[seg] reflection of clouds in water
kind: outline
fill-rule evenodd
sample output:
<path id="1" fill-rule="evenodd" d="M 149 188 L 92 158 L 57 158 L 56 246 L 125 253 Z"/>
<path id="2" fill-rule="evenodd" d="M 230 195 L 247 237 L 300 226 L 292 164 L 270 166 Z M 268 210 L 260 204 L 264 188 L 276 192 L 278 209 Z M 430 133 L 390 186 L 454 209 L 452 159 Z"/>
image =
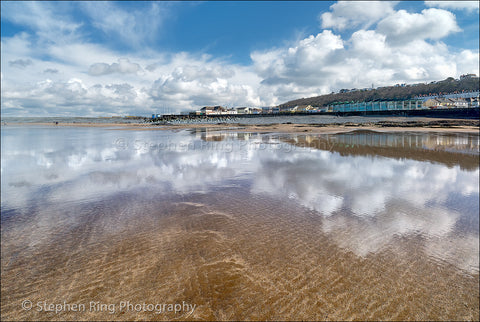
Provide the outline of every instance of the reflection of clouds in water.
<path id="1" fill-rule="evenodd" d="M 374 220 L 363 220 L 354 216 L 336 216 L 327 218 L 323 221 L 322 228 L 323 232 L 328 234 L 335 241 L 338 246 L 349 250 L 360 256 L 364 257 L 371 253 L 379 252 L 385 247 L 391 247 L 395 241 L 395 237 L 400 237 L 408 235 L 418 235 L 424 237 L 424 248 L 428 256 L 435 260 L 441 259 L 462 269 L 474 273 L 478 273 L 479 265 L 479 256 L 478 235 L 470 234 L 458 235 L 452 232 L 460 214 L 454 211 L 438 208 L 426 208 L 421 210 L 411 208 L 402 211 L 384 212 L 377 214 Z"/>
<path id="2" fill-rule="evenodd" d="M 384 210 L 387 199 L 385 192 L 381 186 L 376 187 L 372 187 L 367 191 L 360 191 L 353 196 L 351 207 L 354 213 L 360 216 L 375 216 L 379 212 Z"/>
<path id="3" fill-rule="evenodd" d="M 56 150 L 39 148 L 30 142 L 19 146 L 9 146 L 9 150 L 2 154 L 2 169 L 9 169 L 2 176 L 2 185 L 8 186 L 8 189 L 2 189 L 2 204 L 9 208 L 24 208 L 28 203 L 28 193 L 45 185 L 51 187 L 44 197 L 52 201 L 67 200 L 87 200 L 142 186 L 151 185 L 161 193 L 169 192 L 166 188 L 178 192 L 205 191 L 207 185 L 251 172 L 254 162 L 249 162 L 255 155 L 254 150 L 248 150 L 248 154 L 231 153 L 232 142 L 227 149 L 224 143 L 209 142 L 195 148 L 185 149 L 192 141 L 191 136 L 179 134 L 158 136 L 139 138 L 138 133 L 134 133 L 133 137 L 128 137 L 129 146 L 125 149 L 120 149 L 112 144 L 116 139 L 108 140 L 109 144 L 96 144 L 96 142 L 85 142 L 80 146 L 59 145 Z M 21 190 L 21 186 L 31 185 L 33 188 Z M 157 147 L 165 142 L 162 148 Z M 121 135 L 127 137 L 127 132 Z M 27 183 L 20 186 L 20 182 Z M 26 150 L 14 150 L 21 148 Z"/>
<path id="4" fill-rule="evenodd" d="M 456 236 L 453 232 L 461 214 L 445 207 L 446 199 L 454 193 L 464 196 L 479 195 L 478 170 L 467 172 L 456 166 L 449 168 L 443 165 L 406 159 L 402 160 L 379 157 L 347 156 L 314 149 L 289 149 L 289 145 L 281 143 L 285 150 L 275 145 L 259 148 L 261 140 L 239 141 L 219 142 L 203 142 L 183 133 L 157 132 L 102 132 L 98 130 L 95 135 L 88 136 L 75 144 L 60 140 L 51 145 L 19 140 L 2 142 L 2 207 L 22 209 L 36 202 L 40 204 L 30 228 L 37 233 L 31 240 L 41 240 L 47 231 L 76 223 L 75 214 L 59 213 L 54 206 L 60 202 L 93 201 L 120 192 L 147 187 L 159 194 L 199 192 L 209 192 L 209 185 L 220 185 L 229 179 L 252 178 L 251 193 L 265 194 L 282 199 L 290 198 L 325 216 L 322 227 L 338 244 L 360 256 L 379 251 L 393 241 L 396 236 L 420 234 L 426 237 L 426 253 L 451 261 L 463 269 L 478 268 L 478 247 L 469 247 L 473 240 L 478 240 L 478 231 L 465 236 Z M 130 145 L 123 149 L 113 144 L 120 134 Z M 462 259 L 449 249 L 446 240 L 461 251 Z M 157 144 L 169 142 L 160 149 Z M 200 142 L 201 146 L 186 148 Z M 98 136 L 104 137 L 98 142 Z"/>
<path id="5" fill-rule="evenodd" d="M 457 236 L 453 229 L 461 214 L 445 206 L 447 198 L 452 194 L 459 193 L 465 197 L 479 193 L 478 181 L 479 171 L 467 172 L 456 167 L 448 168 L 442 165 L 410 160 L 403 161 L 385 158 L 353 157 L 343 157 L 336 154 L 330 154 L 315 158 L 314 154 L 303 154 L 303 158 L 296 156 L 289 156 L 286 161 L 275 157 L 261 160 L 259 169 L 255 176 L 253 187 L 254 192 L 267 194 L 283 198 L 294 197 L 299 203 L 328 217 L 323 222 L 322 230 L 334 239 L 339 246 L 348 249 L 361 257 L 376 252 L 387 246 L 394 241 L 395 236 L 418 235 L 425 236 L 427 241 L 433 238 L 441 240 L 445 239 L 454 245 L 461 245 L 463 240 L 478 240 L 478 235 Z M 478 247 L 460 246 L 464 258 L 457 267 L 478 272 Z M 443 247 L 427 244 L 427 253 L 437 255 L 455 265 L 458 257 L 454 251 L 444 252 L 429 250 Z"/>
<path id="6" fill-rule="evenodd" d="M 320 211 L 322 199 L 316 196 L 334 197 L 349 196 L 345 203 L 356 216 L 373 216 L 378 212 L 383 211 L 391 199 L 399 198 L 418 207 L 425 207 L 428 203 L 442 204 L 452 192 L 459 192 L 466 196 L 473 193 L 478 194 L 478 169 L 474 172 L 463 172 L 458 167 L 448 168 L 441 165 L 409 160 L 402 161 L 384 158 L 354 157 L 342 157 L 336 154 L 330 154 L 328 159 L 324 157 L 317 158 L 311 153 L 303 154 L 303 159 L 298 156 L 290 156 L 285 160 L 274 158 L 260 159 L 260 168 L 256 174 L 253 187 L 254 191 L 284 196 L 295 195 L 302 204 Z"/>
<path id="7" fill-rule="evenodd" d="M 479 255 L 480 251 L 479 242 L 479 237 L 474 235 L 458 236 L 449 236 L 441 238 L 432 238 L 426 241 L 425 251 L 431 258 L 445 260 L 458 267 L 458 268 L 478 274 L 479 270 Z"/>

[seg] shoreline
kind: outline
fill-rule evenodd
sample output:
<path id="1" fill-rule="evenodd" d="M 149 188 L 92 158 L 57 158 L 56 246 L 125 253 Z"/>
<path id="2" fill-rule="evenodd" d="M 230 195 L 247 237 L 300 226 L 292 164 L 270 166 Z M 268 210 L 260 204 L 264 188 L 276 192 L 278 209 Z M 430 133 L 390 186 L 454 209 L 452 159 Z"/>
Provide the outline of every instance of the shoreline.
<path id="1" fill-rule="evenodd" d="M 479 135 L 480 127 L 480 120 L 464 119 L 425 119 L 410 121 L 393 121 L 387 120 L 383 121 L 360 123 L 347 122 L 343 123 L 318 123 L 314 124 L 300 123 L 289 123 L 254 124 L 232 123 L 200 124 L 176 124 L 154 125 L 146 123 L 48 123 L 12 123 L 2 124 L 2 127 L 15 126 L 38 126 L 61 127 L 88 127 L 111 128 L 118 130 L 181 130 L 205 128 L 211 130 L 230 130 L 240 132 L 249 132 L 270 133 L 274 132 L 289 133 L 337 133 L 348 132 L 356 130 L 367 130 L 381 132 L 449 132 L 475 133 Z"/>

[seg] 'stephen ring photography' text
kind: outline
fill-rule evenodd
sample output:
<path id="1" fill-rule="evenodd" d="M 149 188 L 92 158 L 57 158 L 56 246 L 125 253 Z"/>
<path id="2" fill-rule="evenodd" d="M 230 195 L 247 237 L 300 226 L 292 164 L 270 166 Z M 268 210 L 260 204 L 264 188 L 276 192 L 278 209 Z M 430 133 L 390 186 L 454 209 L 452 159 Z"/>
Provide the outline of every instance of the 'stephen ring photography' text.
<path id="1" fill-rule="evenodd" d="M 81 313 L 86 312 L 115 314 L 128 312 L 139 313 L 166 314 L 174 314 L 189 315 L 193 313 L 198 305 L 192 304 L 183 301 L 180 303 L 158 303 L 136 302 L 125 300 L 113 303 L 105 303 L 98 301 L 90 301 L 87 303 L 70 303 L 66 301 L 61 302 L 37 301 L 32 301 L 27 299 L 22 301 L 21 305 L 23 310 L 30 311 L 58 314 L 68 312 L 76 312 Z"/>

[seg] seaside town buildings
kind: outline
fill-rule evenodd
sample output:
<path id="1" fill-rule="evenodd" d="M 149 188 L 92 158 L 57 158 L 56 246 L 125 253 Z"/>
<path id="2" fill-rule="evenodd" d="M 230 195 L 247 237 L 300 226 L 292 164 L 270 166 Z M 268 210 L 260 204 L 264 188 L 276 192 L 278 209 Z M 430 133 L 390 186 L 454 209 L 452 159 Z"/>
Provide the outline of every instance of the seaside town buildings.
<path id="1" fill-rule="evenodd" d="M 239 114 L 243 115 L 248 114 L 284 114 L 297 113 L 304 114 L 308 113 L 343 112 L 394 111 L 428 109 L 463 108 L 479 108 L 479 91 L 472 91 L 470 92 L 440 93 L 427 96 L 419 96 L 412 99 L 398 100 L 393 100 L 352 102 L 334 102 L 324 106 L 300 105 L 292 107 L 278 107 L 280 106 L 258 108 L 256 107 L 247 107 L 229 108 L 218 106 L 206 106 L 195 112 L 189 114 L 202 115 L 230 115 Z M 476 74 L 467 74 L 460 77 L 467 78 L 476 77 Z M 397 86 L 405 86 L 405 84 L 400 84 Z"/>
<path id="2" fill-rule="evenodd" d="M 353 112 L 388 111 L 400 111 L 430 109 L 479 108 L 479 91 L 474 92 L 453 94 L 439 96 L 417 97 L 413 99 L 404 100 L 384 101 L 346 102 L 336 102 L 323 106 L 299 105 L 292 107 L 278 107 L 280 106 L 257 108 L 259 107 L 248 107 L 228 108 L 221 106 L 206 106 L 195 112 L 184 112 L 180 115 L 198 115 L 202 116 L 215 115 L 251 115 L 274 114 L 299 114 L 320 113 Z M 163 115 L 157 114 L 152 114 L 152 119 L 161 117 Z"/>
<path id="3" fill-rule="evenodd" d="M 460 98 L 456 99 L 448 98 L 433 98 L 426 100 L 423 105 L 428 108 L 465 108 L 469 107 L 469 103 L 470 102 L 465 99 Z"/>
<path id="4" fill-rule="evenodd" d="M 343 112 L 384 111 L 394 111 L 428 109 L 463 108 L 479 108 L 479 100 L 478 96 L 453 98 L 438 97 L 418 99 L 387 101 L 351 102 L 335 102 L 321 107 L 317 107 L 310 105 L 299 105 L 292 107 L 287 107 L 283 108 L 277 107 L 269 107 L 261 108 L 251 107 L 227 108 L 220 106 L 206 106 L 195 112 L 190 112 L 191 115 L 221 115 L 270 114 L 293 114 L 297 113 L 304 114 L 308 113 Z"/>
<path id="5" fill-rule="evenodd" d="M 198 115 L 202 116 L 215 115 L 240 115 L 283 114 L 306 114 L 315 113 L 358 112 L 383 111 L 400 111 L 430 109 L 479 108 L 479 90 L 469 91 L 462 90 L 449 93 L 431 93 L 417 96 L 410 99 L 385 100 L 363 101 L 333 102 L 324 106 L 298 105 L 291 107 L 278 106 L 264 107 L 250 107 L 246 106 L 233 108 L 229 108 L 221 106 L 204 106 L 199 110 L 192 112 L 190 111 L 182 112 L 181 115 Z M 354 92 L 359 91 L 368 91 L 374 89 L 372 83 L 372 88 L 352 89 L 341 89 L 340 93 Z M 460 76 L 460 80 L 477 78 L 476 74 L 465 74 Z M 405 87 L 422 85 L 422 83 L 409 85 L 404 84 L 397 84 L 392 87 Z M 152 119 L 159 118 L 163 114 L 152 114 Z"/>
<path id="6" fill-rule="evenodd" d="M 205 106 L 199 111 L 197 111 L 197 115 L 231 115 L 238 114 L 236 109 L 233 108 L 229 109 L 225 108 L 227 107 L 217 106 Z"/>

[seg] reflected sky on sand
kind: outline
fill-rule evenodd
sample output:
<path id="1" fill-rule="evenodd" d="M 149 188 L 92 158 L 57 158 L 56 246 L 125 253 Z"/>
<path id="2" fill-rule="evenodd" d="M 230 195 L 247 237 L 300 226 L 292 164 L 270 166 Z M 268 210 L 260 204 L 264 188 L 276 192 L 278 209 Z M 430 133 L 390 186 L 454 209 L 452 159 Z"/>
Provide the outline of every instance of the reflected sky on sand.
<path id="1" fill-rule="evenodd" d="M 15 267 L 18 258 L 64 239 L 58 247 L 73 247 L 69 240 L 78 233 L 82 241 L 110 236 L 126 238 L 136 231 L 155 230 L 159 212 L 178 221 L 186 220 L 175 205 L 181 204 L 209 217 L 216 213 L 215 225 L 249 216 L 241 226 L 258 225 L 265 221 L 278 222 L 259 236 L 281 238 L 282 222 L 295 221 L 297 232 L 307 235 L 311 228 L 315 233 L 301 246 L 311 250 L 321 240 L 343 254 L 351 254 L 355 260 L 367 261 L 378 255 L 408 256 L 414 251 L 422 261 L 441 267 L 452 267 L 461 275 L 478 281 L 479 265 L 479 136 L 470 134 L 410 133 L 383 133 L 363 131 L 326 135 L 266 134 L 200 130 L 168 131 L 145 131 L 86 128 L 16 127 L 2 128 L 1 162 L 2 275 Z M 244 243 L 256 243 L 254 236 Z M 86 229 L 93 220 L 96 227 Z M 258 316 L 269 319 L 276 315 Z M 314 314 L 304 318 L 320 318 Z M 337 315 L 340 319 L 353 315 Z M 209 227 L 209 234 L 218 231 Z M 216 319 L 218 315 L 204 315 Z M 158 230 L 153 236 L 162 236 Z M 162 222 L 163 229 L 169 225 Z M 242 318 L 247 316 L 227 315 Z"/>
<path id="2" fill-rule="evenodd" d="M 32 207 L 48 214 L 48 208 L 64 204 L 102 199 L 106 196 L 146 187 L 153 188 L 158 195 L 167 194 L 209 193 L 215 188 L 239 184 L 248 186 L 251 193 L 269 196 L 298 203 L 326 218 L 322 227 L 323 231 L 361 257 L 376 251 L 389 243 L 394 236 L 418 234 L 426 237 L 427 249 L 434 256 L 439 256 L 464 269 L 478 271 L 478 221 L 479 173 L 478 136 L 467 134 L 414 134 L 380 133 L 364 131 L 332 135 L 266 135 L 198 130 L 175 133 L 160 131 L 122 131 L 81 128 L 32 128 L 2 129 L 2 216 L 8 216 L 9 211 L 31 211 Z M 442 251 L 438 245 L 443 238 L 463 249 L 458 254 L 449 248 Z M 39 221 L 45 219 L 37 215 Z"/>

